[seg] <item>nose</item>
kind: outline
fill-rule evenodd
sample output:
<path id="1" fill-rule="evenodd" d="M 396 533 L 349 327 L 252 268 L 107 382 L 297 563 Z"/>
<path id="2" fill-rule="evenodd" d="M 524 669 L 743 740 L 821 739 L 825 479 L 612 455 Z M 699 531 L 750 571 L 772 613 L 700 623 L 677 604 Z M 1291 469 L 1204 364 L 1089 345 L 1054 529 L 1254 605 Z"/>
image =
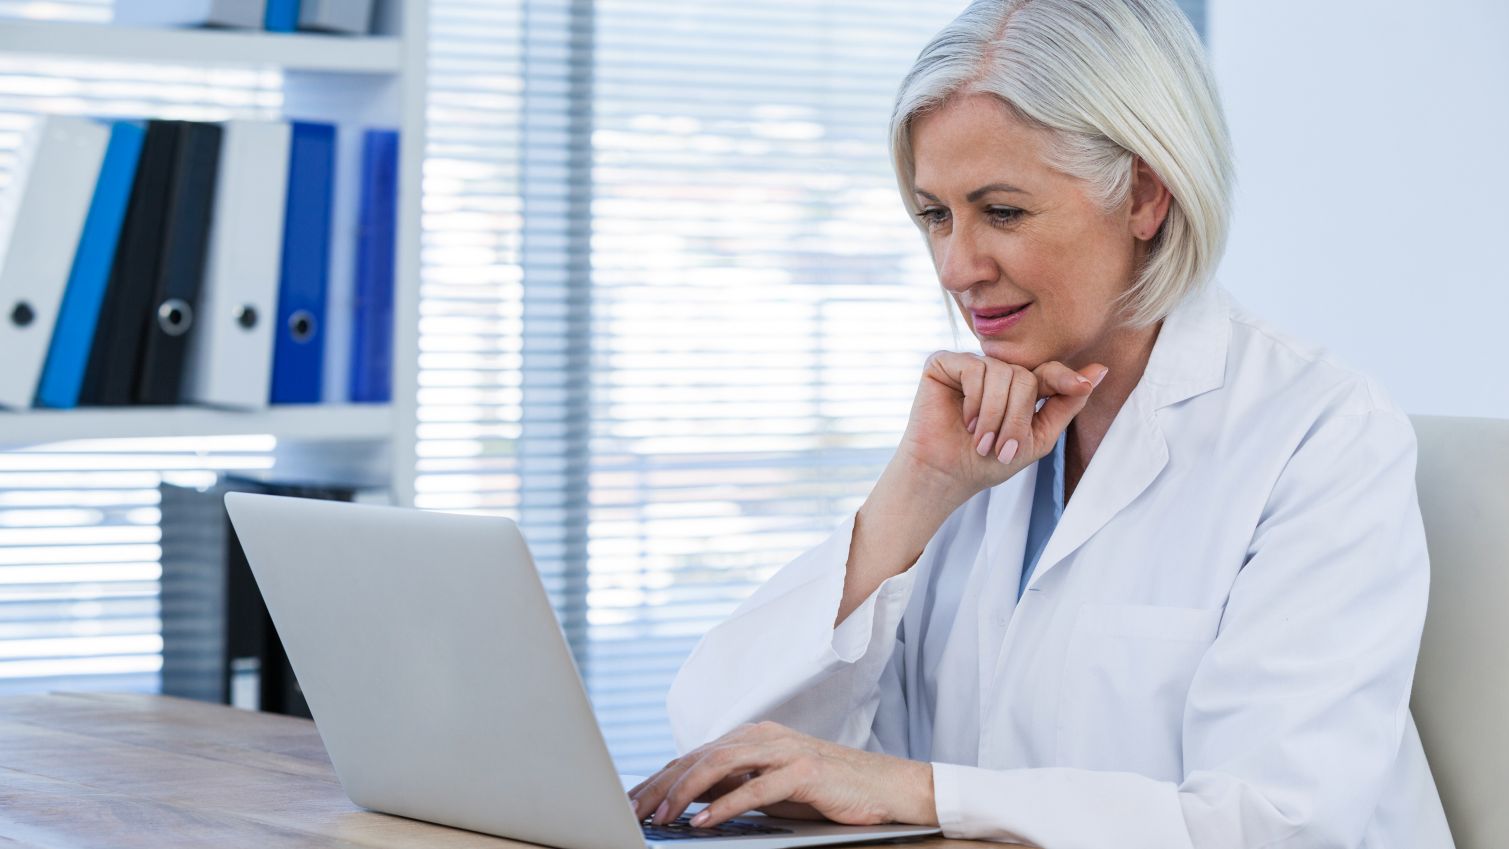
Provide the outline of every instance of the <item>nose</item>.
<path id="1" fill-rule="evenodd" d="M 934 242 L 934 253 L 940 284 L 948 291 L 954 294 L 961 294 L 978 284 L 990 282 L 997 277 L 998 269 L 993 259 L 983 250 L 969 227 L 956 226 L 942 239 Z"/>

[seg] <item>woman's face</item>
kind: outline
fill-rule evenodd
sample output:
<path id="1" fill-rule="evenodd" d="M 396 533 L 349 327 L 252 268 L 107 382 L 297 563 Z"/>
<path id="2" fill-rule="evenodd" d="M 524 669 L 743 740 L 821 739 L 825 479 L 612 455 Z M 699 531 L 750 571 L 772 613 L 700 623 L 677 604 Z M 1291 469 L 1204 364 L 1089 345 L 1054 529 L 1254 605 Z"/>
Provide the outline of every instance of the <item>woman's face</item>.
<path id="1" fill-rule="evenodd" d="M 913 121 L 911 137 L 915 160 L 915 200 L 925 226 L 940 284 L 949 292 L 988 356 L 1031 368 L 1054 359 L 1078 368 L 1097 356 L 1121 322 L 1113 303 L 1130 285 L 1145 248 L 1135 235 L 1157 230 L 1146 204 L 1138 205 L 1138 190 L 1118 209 L 1106 214 L 1085 192 L 1085 184 L 1050 168 L 1045 158 L 1047 140 L 1041 131 L 1017 119 L 1006 105 L 990 95 L 974 94 L 955 98 Z M 1140 166 L 1144 193 L 1148 182 Z"/>

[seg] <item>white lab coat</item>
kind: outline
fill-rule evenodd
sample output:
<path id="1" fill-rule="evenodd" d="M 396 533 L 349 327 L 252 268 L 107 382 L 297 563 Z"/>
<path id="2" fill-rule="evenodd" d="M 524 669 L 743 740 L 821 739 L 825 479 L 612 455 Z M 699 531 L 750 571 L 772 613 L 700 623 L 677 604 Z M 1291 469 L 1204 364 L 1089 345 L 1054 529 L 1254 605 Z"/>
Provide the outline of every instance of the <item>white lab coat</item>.
<path id="1" fill-rule="evenodd" d="M 1019 604 L 1016 596 L 1034 488 L 1035 466 L 971 499 L 952 514 L 911 569 L 888 580 L 835 630 L 853 523 L 848 516 L 826 541 L 789 563 L 701 641 L 672 685 L 668 707 L 678 746 L 683 752 L 748 721 L 769 719 L 842 744 L 933 762 L 936 806 L 946 836 L 1014 841 L 1056 849 L 1234 849 L 1241 847 L 1441 849 L 1453 844 L 1407 705 L 1427 600 L 1428 560 L 1414 483 L 1415 443 L 1409 420 L 1366 379 L 1246 315 L 1221 289 L 1212 287 L 1183 302 L 1165 321 L 1145 373 L 1110 428 L 1054 531 Z M 918 634 L 947 643 L 929 673 L 936 701 L 922 726 Z M 932 622 L 939 575 L 968 573 L 955 609 Z"/>

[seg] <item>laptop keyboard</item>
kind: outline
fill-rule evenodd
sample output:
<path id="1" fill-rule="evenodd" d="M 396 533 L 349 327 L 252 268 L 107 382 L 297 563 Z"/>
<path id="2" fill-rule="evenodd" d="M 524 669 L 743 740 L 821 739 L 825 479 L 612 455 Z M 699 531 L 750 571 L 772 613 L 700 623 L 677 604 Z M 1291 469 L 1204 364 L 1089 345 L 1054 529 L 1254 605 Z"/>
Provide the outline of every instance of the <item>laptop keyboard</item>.
<path id="1" fill-rule="evenodd" d="M 664 825 L 654 825 L 646 820 L 641 823 L 643 834 L 646 840 L 672 840 L 706 838 L 723 838 L 760 836 L 792 833 L 790 829 L 762 825 L 752 821 L 735 819 L 727 821 L 711 828 L 697 828 L 690 825 L 690 816 L 684 815 Z"/>

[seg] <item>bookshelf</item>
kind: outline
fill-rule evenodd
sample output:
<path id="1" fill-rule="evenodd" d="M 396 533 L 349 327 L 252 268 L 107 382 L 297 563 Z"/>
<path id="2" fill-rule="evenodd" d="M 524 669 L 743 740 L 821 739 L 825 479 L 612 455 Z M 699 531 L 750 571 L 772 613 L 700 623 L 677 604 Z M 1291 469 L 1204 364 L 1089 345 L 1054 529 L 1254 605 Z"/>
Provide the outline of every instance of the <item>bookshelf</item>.
<path id="1" fill-rule="evenodd" d="M 361 38 L 303 33 L 277 34 L 223 30 L 183 30 L 130 27 L 70 21 L 28 21 L 6 20 L 0 23 L 0 52 L 85 59 L 227 66 L 278 67 L 284 70 L 398 75 L 402 71 L 403 41 L 399 36 L 372 36 Z"/>
<path id="2" fill-rule="evenodd" d="M 319 34 L 123 27 L 110 24 L 67 21 L 0 19 L 0 55 L 56 57 L 78 62 L 171 64 L 208 68 L 244 67 L 280 70 L 283 86 L 279 119 L 329 121 L 344 130 L 375 126 L 396 127 L 400 132 L 397 217 L 395 236 L 392 405 L 338 404 L 276 406 L 254 411 L 221 410 L 204 407 L 82 407 L 70 410 L 0 410 L 0 452 L 70 440 L 267 434 L 276 438 L 279 465 L 287 454 L 305 465 L 325 455 L 344 459 L 356 447 L 371 459 L 372 473 L 391 481 L 396 503 L 412 504 L 413 440 L 393 438 L 395 433 L 413 433 L 416 425 L 417 333 L 420 179 L 423 153 L 426 50 L 426 0 L 375 0 L 373 35 L 360 37 Z M 264 110 L 248 109 L 248 114 L 226 116 L 268 118 Z M 342 143 L 337 156 L 351 156 L 356 149 Z M 345 374 L 327 374 L 326 379 L 345 383 Z M 141 114 L 141 118 L 172 116 Z"/>
<path id="3" fill-rule="evenodd" d="M 213 436 L 247 434 L 267 434 L 293 441 L 386 441 L 392 432 L 392 408 L 385 405 L 320 405 L 290 405 L 246 412 L 199 407 L 127 407 L 74 410 L 41 410 L 5 414 L 3 435 L 8 448 L 63 441 L 151 437 Z"/>

